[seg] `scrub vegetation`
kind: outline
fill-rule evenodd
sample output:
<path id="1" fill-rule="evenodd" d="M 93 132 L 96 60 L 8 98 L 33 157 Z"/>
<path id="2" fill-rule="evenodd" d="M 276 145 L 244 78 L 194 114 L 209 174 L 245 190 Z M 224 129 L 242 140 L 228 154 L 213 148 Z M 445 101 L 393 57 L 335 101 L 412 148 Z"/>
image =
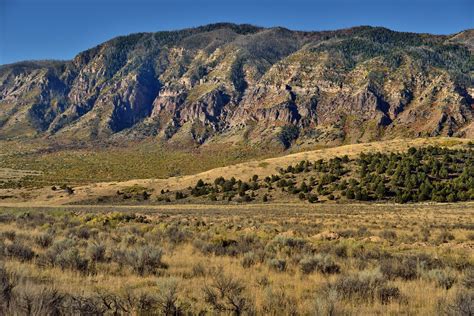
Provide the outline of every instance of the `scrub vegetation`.
<path id="1" fill-rule="evenodd" d="M 215 313 L 248 315 L 253 314 L 331 315 L 340 314 L 424 314 L 471 315 L 473 311 L 473 294 L 474 260 L 472 250 L 474 236 L 471 205 L 462 202 L 454 204 L 420 205 L 338 205 L 330 204 L 191 207 L 180 206 L 158 210 L 144 210 L 135 212 L 85 209 L 2 209 L 0 213 L 0 277 L 1 313 L 54 315 L 61 314 L 128 314 L 167 315 Z"/>

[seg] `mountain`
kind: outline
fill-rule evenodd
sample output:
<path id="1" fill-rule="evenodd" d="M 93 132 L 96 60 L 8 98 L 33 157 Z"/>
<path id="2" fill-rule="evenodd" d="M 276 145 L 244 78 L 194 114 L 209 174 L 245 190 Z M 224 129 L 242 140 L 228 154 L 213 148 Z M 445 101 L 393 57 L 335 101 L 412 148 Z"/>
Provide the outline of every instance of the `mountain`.
<path id="1" fill-rule="evenodd" d="M 30 61 L 0 66 L 0 139 L 44 138 L 54 140 L 132 140 L 154 137 L 172 144 L 201 144 L 212 141 L 225 142 L 273 143 L 288 147 L 295 142 L 328 144 L 349 143 L 399 137 L 444 136 L 474 137 L 474 29 L 451 35 L 437 35 L 395 32 L 384 28 L 364 26 L 334 31 L 314 32 L 292 31 L 281 27 L 271 28 L 221 23 L 177 31 L 135 34 L 118 37 L 79 54 L 72 61 Z"/>

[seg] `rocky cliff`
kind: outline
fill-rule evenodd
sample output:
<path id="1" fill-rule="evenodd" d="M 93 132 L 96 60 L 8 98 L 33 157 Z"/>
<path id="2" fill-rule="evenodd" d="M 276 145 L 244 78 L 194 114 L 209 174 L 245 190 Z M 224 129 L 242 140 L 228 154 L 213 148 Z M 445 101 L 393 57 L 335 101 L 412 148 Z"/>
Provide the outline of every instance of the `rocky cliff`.
<path id="1" fill-rule="evenodd" d="M 25 62 L 0 66 L 0 139 L 32 137 L 73 140 L 156 137 L 169 142 L 192 142 L 200 144 L 210 141 L 280 142 L 287 147 L 295 141 L 315 143 L 346 143 L 388 138 L 445 135 L 451 136 L 474 137 L 474 32 L 470 30 L 447 36 L 395 32 L 384 28 L 364 27 L 322 32 L 301 32 L 278 28 L 261 28 L 248 25 L 215 24 L 181 31 L 134 34 L 116 38 L 79 54 L 72 61 L 60 62 L 47 61 Z"/>

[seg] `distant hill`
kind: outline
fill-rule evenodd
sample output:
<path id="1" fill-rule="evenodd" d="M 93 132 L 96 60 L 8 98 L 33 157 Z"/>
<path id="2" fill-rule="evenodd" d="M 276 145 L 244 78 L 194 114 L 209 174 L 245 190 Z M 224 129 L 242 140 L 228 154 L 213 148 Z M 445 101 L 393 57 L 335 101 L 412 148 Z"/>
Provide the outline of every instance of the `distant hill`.
<path id="1" fill-rule="evenodd" d="M 264 143 L 288 148 L 295 143 L 318 144 L 343 144 L 401 137 L 449 136 L 474 137 L 474 30 L 469 30 L 453 35 L 437 35 L 395 32 L 388 29 L 364 26 L 334 31 L 316 32 L 293 31 L 283 28 L 263 28 L 247 25 L 221 23 L 177 31 L 133 34 L 116 38 L 79 54 L 71 61 L 32 61 L 0 66 L 0 139 L 43 137 L 70 141 L 107 140 L 132 140 L 154 137 L 170 143 L 199 145 L 207 142 Z"/>

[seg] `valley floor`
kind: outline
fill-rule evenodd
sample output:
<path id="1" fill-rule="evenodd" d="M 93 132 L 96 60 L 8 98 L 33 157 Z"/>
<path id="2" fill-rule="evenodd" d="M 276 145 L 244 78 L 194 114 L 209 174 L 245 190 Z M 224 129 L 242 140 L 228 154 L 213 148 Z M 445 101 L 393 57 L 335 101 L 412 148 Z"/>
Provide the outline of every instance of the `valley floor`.
<path id="1" fill-rule="evenodd" d="M 366 315 L 370 314 L 469 315 L 474 311 L 474 203 L 436 204 L 373 204 L 281 204 L 247 205 L 85 206 L 0 207 L 0 252 L 3 258 L 0 268 L 2 288 L 11 288 L 7 305 L 0 303 L 0 313 L 25 312 L 29 307 L 41 314 L 61 313 L 77 314 L 86 312 L 159 315 L 170 313 L 181 314 L 189 313 L 326 315 L 335 314 Z"/>

